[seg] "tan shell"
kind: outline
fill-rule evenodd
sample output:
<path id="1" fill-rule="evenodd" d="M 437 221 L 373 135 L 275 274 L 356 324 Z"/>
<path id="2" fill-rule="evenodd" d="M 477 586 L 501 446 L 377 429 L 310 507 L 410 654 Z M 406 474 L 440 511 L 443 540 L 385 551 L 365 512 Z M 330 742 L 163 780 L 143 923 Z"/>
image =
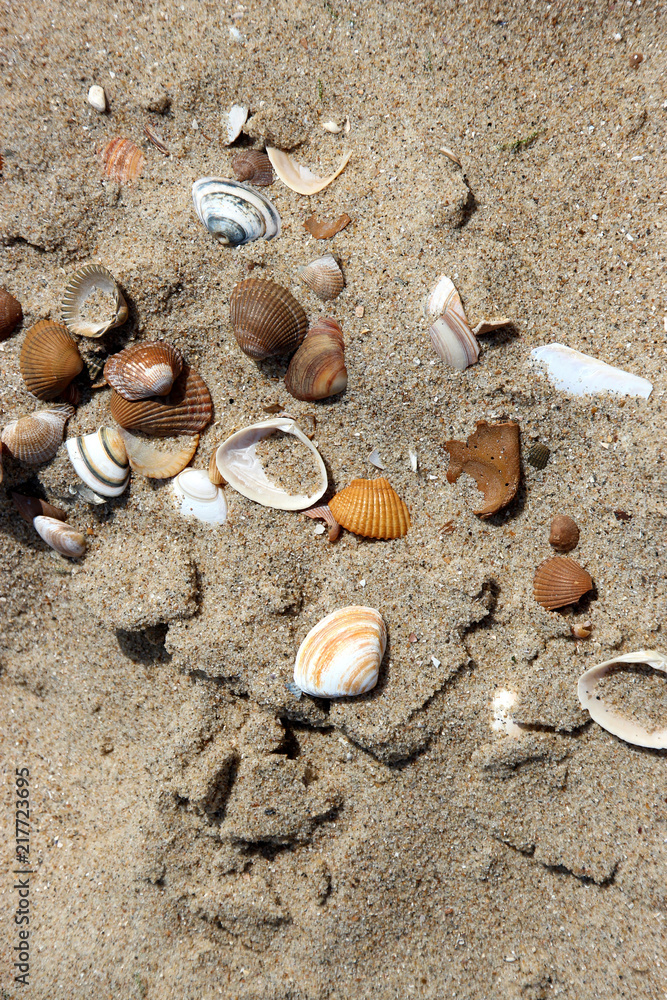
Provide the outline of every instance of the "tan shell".
<path id="1" fill-rule="evenodd" d="M 21 517 L 30 524 L 36 516 L 42 515 L 64 521 L 66 520 L 67 516 L 66 512 L 59 508 L 39 498 L 26 496 L 13 491 L 11 495 L 13 503 Z"/>
<path id="2" fill-rule="evenodd" d="M 342 330 L 335 320 L 326 319 L 318 321 L 310 331 L 292 359 L 285 377 L 285 387 L 295 399 L 311 401 L 326 398 L 341 392 L 346 388 L 348 378 L 344 360 L 343 338 Z"/>
<path id="3" fill-rule="evenodd" d="M 21 304 L 8 292 L 4 288 L 0 288 L 0 341 L 7 339 L 14 331 L 17 326 L 21 321 L 23 316 Z"/>
<path id="4" fill-rule="evenodd" d="M 521 474 L 519 425 L 512 422 L 491 425 L 484 421 L 479 421 L 474 432 L 465 443 L 453 440 L 446 442 L 444 446 L 450 457 L 450 464 L 447 473 L 447 482 L 454 483 L 464 471 L 475 480 L 478 489 L 484 494 L 485 502 L 481 509 L 474 512 L 479 516 L 487 517 L 509 504 L 516 494 Z"/>
<path id="5" fill-rule="evenodd" d="M 33 521 L 33 525 L 40 536 L 48 545 L 61 555 L 70 558 L 79 558 L 84 555 L 86 548 L 86 541 L 84 535 L 68 524 L 58 519 L 38 514 Z"/>
<path id="6" fill-rule="evenodd" d="M 217 445 L 213 451 L 210 458 L 208 470 L 208 476 L 211 483 L 217 486 L 220 486 L 226 484 L 226 480 L 218 468 L 216 460 L 217 450 Z"/>
<path id="7" fill-rule="evenodd" d="M 559 514 L 553 518 L 550 531 L 549 542 L 553 547 L 562 551 L 569 551 L 573 549 L 577 546 L 580 534 L 578 526 L 572 518 L 566 515 Z"/>
<path id="8" fill-rule="evenodd" d="M 133 142 L 126 138 L 119 137 L 111 140 L 105 147 L 102 154 L 102 161 L 104 172 L 111 178 L 121 184 L 127 184 L 139 176 L 143 168 L 145 160 L 142 150 Z"/>
<path id="9" fill-rule="evenodd" d="M 304 227 L 308 230 L 315 239 L 330 239 L 345 228 L 352 221 L 350 216 L 345 212 L 335 220 L 318 221 L 313 213 L 304 223 Z"/>
<path id="10" fill-rule="evenodd" d="M 270 280 L 250 278 L 237 283 L 233 288 L 230 299 L 230 315 L 235 337 L 242 350 L 249 356 L 256 359 L 289 354 L 296 350 L 305 337 L 308 323 L 304 310 L 288 290 Z"/>
<path id="11" fill-rule="evenodd" d="M 71 333 L 88 338 L 98 338 L 108 331 L 124 324 L 128 317 L 128 307 L 116 280 L 106 267 L 97 263 L 88 263 L 77 269 L 69 278 L 63 298 L 62 309 L 62 316 Z M 88 297 L 95 292 L 103 294 L 104 298 L 100 304 L 98 313 L 94 318 L 88 317 L 85 304 Z"/>
<path id="12" fill-rule="evenodd" d="M 385 477 L 373 480 L 354 479 L 350 485 L 335 495 L 329 502 L 328 506 L 335 519 L 343 528 L 361 536 L 368 537 L 390 539 L 401 537 L 407 533 L 411 523 L 407 506 L 394 491 Z"/>
<path id="13" fill-rule="evenodd" d="M 199 435 L 195 435 L 177 452 L 162 452 L 151 444 L 121 429 L 119 433 L 123 441 L 129 462 L 133 471 L 148 478 L 157 479 L 164 479 L 176 476 L 188 465 L 195 453 L 199 442 Z"/>
<path id="14" fill-rule="evenodd" d="M 299 194 L 310 195 L 316 194 L 332 183 L 344 169 L 352 155 L 351 151 L 347 152 L 340 161 L 334 173 L 326 177 L 320 177 L 294 159 L 289 153 L 271 146 L 267 146 L 266 152 L 276 173 L 286 186 Z"/>
<path id="15" fill-rule="evenodd" d="M 297 687 L 306 693 L 318 697 L 350 697 L 366 693 L 376 686 L 382 659 L 386 650 L 387 634 L 383 618 L 375 609 L 363 606 L 351 606 L 334 611 L 315 625 L 303 640 L 297 653 L 294 670 L 294 681 Z"/>
<path id="16" fill-rule="evenodd" d="M 3 429 L 1 439 L 3 445 L 14 458 L 28 465 L 36 465 L 52 460 L 63 440 L 65 423 L 74 412 L 74 408 L 65 404 L 60 404 L 13 421 Z"/>
<path id="17" fill-rule="evenodd" d="M 237 153 L 232 161 L 232 168 L 238 181 L 245 182 L 258 186 L 270 186 L 274 180 L 273 168 L 266 153 L 255 149 L 248 149 Z"/>
<path id="18" fill-rule="evenodd" d="M 84 363 L 75 341 L 64 325 L 48 320 L 41 320 L 27 331 L 21 351 L 19 361 L 20 370 L 28 390 L 40 399 L 51 400 L 61 394 L 69 384 L 82 370 Z"/>
<path id="19" fill-rule="evenodd" d="M 546 610 L 554 610 L 576 602 L 587 592 L 593 588 L 593 582 L 591 576 L 570 557 L 556 556 L 541 563 L 536 570 L 533 583 L 533 592 L 535 600 Z"/>
<path id="20" fill-rule="evenodd" d="M 171 392 L 166 396 L 134 401 L 127 401 L 115 391 L 112 394 L 110 405 L 111 414 L 120 426 L 128 430 L 139 431 L 155 437 L 167 437 L 200 432 L 208 423 L 212 417 L 213 409 L 210 394 L 203 380 L 195 371 L 185 364 L 181 373 L 175 381 Z"/>
<path id="21" fill-rule="evenodd" d="M 307 265 L 299 268 L 299 278 L 323 301 L 330 301 L 335 299 L 343 290 L 345 283 L 342 271 L 332 254 L 328 254 L 313 261 Z"/>
<path id="22" fill-rule="evenodd" d="M 164 396 L 170 393 L 174 381 L 181 372 L 183 365 L 183 357 L 180 351 L 172 345 L 161 341 L 155 341 L 133 345 L 110 357 L 104 367 L 104 376 L 109 384 L 125 399 L 129 401 L 143 399 L 153 396 Z"/>

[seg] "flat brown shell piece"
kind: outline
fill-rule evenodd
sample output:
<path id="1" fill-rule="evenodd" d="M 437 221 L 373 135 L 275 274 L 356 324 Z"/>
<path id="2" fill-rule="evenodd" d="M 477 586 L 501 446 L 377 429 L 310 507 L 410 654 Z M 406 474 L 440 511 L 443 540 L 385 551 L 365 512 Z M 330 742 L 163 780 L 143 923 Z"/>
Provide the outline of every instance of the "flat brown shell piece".
<path id="1" fill-rule="evenodd" d="M 20 515 L 26 522 L 31 523 L 35 517 L 41 515 L 64 521 L 68 518 L 65 511 L 39 498 L 26 496 L 13 491 L 11 495 L 14 505 Z"/>
<path id="2" fill-rule="evenodd" d="M 562 551 L 569 551 L 573 549 L 577 546 L 580 534 L 578 525 L 569 515 L 557 514 L 552 521 L 550 531 L 549 542 L 553 547 Z"/>
<path id="3" fill-rule="evenodd" d="M 308 326 L 306 314 L 301 306 L 288 290 L 268 279 L 249 278 L 235 284 L 230 297 L 230 314 L 235 337 L 243 352 L 256 360 L 293 353 L 304 339 Z"/>
<path id="4" fill-rule="evenodd" d="M 48 320 L 42 320 L 28 330 L 20 353 L 19 364 L 20 370 L 28 390 L 40 399 L 45 400 L 53 399 L 62 393 L 72 380 L 81 372 L 84 363 L 74 339 L 64 325 Z"/>
<path id="5" fill-rule="evenodd" d="M 183 365 L 183 357 L 180 351 L 171 344 L 161 341 L 134 344 L 109 358 L 104 367 L 104 375 L 108 383 L 124 398 L 129 401 L 147 398 L 153 396 L 165 396 L 171 391 L 174 381 L 181 372 Z"/>
<path id="6" fill-rule="evenodd" d="M 137 178 L 142 171 L 145 160 L 142 150 L 133 142 L 127 138 L 119 137 L 111 140 L 105 147 L 102 154 L 102 163 L 104 171 L 109 177 L 121 184 L 126 184 Z"/>
<path id="7" fill-rule="evenodd" d="M 587 592 L 593 588 L 593 582 L 591 576 L 571 558 L 562 556 L 557 556 L 546 560 L 539 565 L 535 573 L 533 584 L 533 592 L 535 600 L 546 610 L 550 611 L 575 603 Z"/>
<path id="8" fill-rule="evenodd" d="M 274 180 L 274 175 L 271 163 L 266 153 L 255 149 L 239 151 L 232 160 L 232 168 L 238 181 L 245 182 L 258 186 L 270 186 Z"/>
<path id="9" fill-rule="evenodd" d="M 22 307 L 18 300 L 3 288 L 0 288 L 0 341 L 3 341 L 11 335 L 22 319 Z"/>
<path id="10" fill-rule="evenodd" d="M 464 442 L 452 440 L 446 441 L 444 447 L 451 457 L 446 479 L 453 484 L 464 472 L 474 479 L 480 492 L 484 494 L 485 502 L 482 508 L 474 512 L 479 516 L 487 517 L 508 505 L 517 493 L 521 472 L 519 427 L 518 423 L 508 422 L 491 425 L 484 421 L 478 421 L 475 432 Z"/>
<path id="11" fill-rule="evenodd" d="M 169 394 L 165 396 L 133 401 L 126 400 L 114 390 L 110 404 L 111 414 L 120 426 L 128 430 L 139 431 L 154 437 L 169 437 L 184 434 L 194 434 L 202 430 L 211 420 L 213 409 L 211 397 L 203 378 L 186 364 Z"/>
<path id="12" fill-rule="evenodd" d="M 304 227 L 308 230 L 315 239 L 330 239 L 345 228 L 352 220 L 348 213 L 344 213 L 335 220 L 318 221 L 313 213 L 304 223 Z"/>
<path id="13" fill-rule="evenodd" d="M 366 537 L 389 539 L 398 538 L 406 534 L 411 524 L 408 508 L 391 486 L 387 479 L 379 478 L 374 480 L 354 479 L 350 485 L 335 495 L 329 502 L 328 506 L 336 521 L 344 528 L 356 534 Z"/>

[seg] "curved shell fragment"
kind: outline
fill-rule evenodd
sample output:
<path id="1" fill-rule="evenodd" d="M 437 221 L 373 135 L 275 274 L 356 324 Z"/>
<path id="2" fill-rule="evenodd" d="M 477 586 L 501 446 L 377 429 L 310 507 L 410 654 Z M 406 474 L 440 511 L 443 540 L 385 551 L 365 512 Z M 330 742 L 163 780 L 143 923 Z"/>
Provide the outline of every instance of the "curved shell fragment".
<path id="1" fill-rule="evenodd" d="M 447 479 L 450 484 L 456 482 L 462 473 L 466 473 L 474 479 L 478 489 L 484 496 L 485 504 L 474 513 L 481 517 L 487 517 L 509 504 L 516 494 L 519 485 L 521 472 L 519 424 L 512 422 L 489 424 L 485 421 L 478 421 L 475 432 L 464 442 L 453 440 L 447 441 L 444 446 L 450 457 Z"/>
<path id="2" fill-rule="evenodd" d="M 640 650 L 619 656 L 592 667 L 581 675 L 578 682 L 578 697 L 582 707 L 589 712 L 592 719 L 605 730 L 631 744 L 656 749 L 667 749 L 667 725 L 660 728 L 651 729 L 638 723 L 607 704 L 598 686 L 603 677 L 610 673 L 616 664 L 646 664 L 655 670 L 667 673 L 667 656 L 655 650 Z"/>
<path id="3" fill-rule="evenodd" d="M 300 164 L 289 154 L 273 147 L 267 147 L 266 151 L 276 173 L 279 177 L 291 190 L 304 195 L 313 195 L 324 189 L 335 180 L 344 169 L 353 153 L 348 152 L 340 162 L 335 172 L 330 176 L 323 178 L 315 174 L 308 168 Z"/>
<path id="4" fill-rule="evenodd" d="M 248 107 L 236 104 L 233 104 L 227 116 L 225 145 L 231 145 L 239 136 L 248 117 Z"/>
<path id="5" fill-rule="evenodd" d="M 123 324 L 128 319 L 128 308 L 116 281 L 112 274 L 102 265 L 90 263 L 77 270 L 71 277 L 65 290 L 62 307 L 62 314 L 66 325 L 72 333 L 91 338 L 98 338 L 106 332 Z M 85 317 L 82 312 L 85 301 L 96 290 L 104 293 L 107 300 L 105 313 L 95 322 Z"/>
<path id="6" fill-rule="evenodd" d="M 618 395 L 628 395 L 648 398 L 653 390 L 652 384 L 646 379 L 609 365 L 604 362 L 558 343 L 554 343 L 531 350 L 531 358 L 546 365 L 549 380 L 556 388 L 576 396 L 599 394 L 607 392 Z"/>

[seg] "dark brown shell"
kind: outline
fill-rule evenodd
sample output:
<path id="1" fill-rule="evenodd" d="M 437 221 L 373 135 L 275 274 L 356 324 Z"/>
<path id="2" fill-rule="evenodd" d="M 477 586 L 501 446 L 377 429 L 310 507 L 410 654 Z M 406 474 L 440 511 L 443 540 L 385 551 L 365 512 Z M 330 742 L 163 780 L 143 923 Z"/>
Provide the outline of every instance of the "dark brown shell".
<path id="1" fill-rule="evenodd" d="M 21 321 L 23 316 L 21 304 L 8 292 L 4 288 L 0 288 L 0 342 L 6 339 L 13 333 L 17 326 Z"/>
<path id="2" fill-rule="evenodd" d="M 410 518 L 407 506 L 384 477 L 373 480 L 354 479 L 350 485 L 335 495 L 329 502 L 328 506 L 335 519 L 343 528 L 361 536 L 388 539 L 398 538 L 406 534 L 410 526 Z"/>
<path id="3" fill-rule="evenodd" d="M 591 576 L 571 558 L 562 556 L 557 556 L 546 560 L 539 565 L 535 573 L 533 584 L 533 592 L 535 600 L 546 610 L 554 610 L 577 602 L 584 594 L 592 589 L 593 583 Z"/>
<path id="4" fill-rule="evenodd" d="M 330 239 L 347 226 L 352 221 L 350 216 L 346 213 L 344 213 L 334 221 L 325 221 L 319 222 L 313 213 L 304 223 L 304 226 L 311 234 L 316 239 Z"/>
<path id="5" fill-rule="evenodd" d="M 307 317 L 302 307 L 287 289 L 270 280 L 249 278 L 235 284 L 230 297 L 230 315 L 235 337 L 240 347 L 248 356 L 257 359 L 290 354 L 294 352 L 304 339 L 307 329 Z"/>
<path id="6" fill-rule="evenodd" d="M 239 151 L 232 160 L 232 168 L 237 179 L 242 182 L 247 182 L 256 186 L 270 186 L 274 180 L 273 169 L 267 153 L 254 149 Z"/>
<path id="7" fill-rule="evenodd" d="M 83 362 L 76 343 L 65 326 L 50 320 L 41 320 L 27 331 L 21 351 L 19 361 L 20 370 L 28 390 L 40 399 L 49 400 L 56 398 L 82 370 Z"/>
<path id="8" fill-rule="evenodd" d="M 126 184 L 138 177 L 142 171 L 145 160 L 142 150 L 133 142 L 126 138 L 119 137 L 111 140 L 105 147 L 102 154 L 102 161 L 104 172 L 111 178 L 122 184 Z"/>
<path id="9" fill-rule="evenodd" d="M 285 386 L 293 397 L 300 400 L 313 401 L 326 398 L 341 392 L 347 387 L 348 376 L 344 360 L 344 346 L 342 330 L 336 320 L 323 318 L 319 320 L 308 333 L 304 341 L 293 357 L 285 376 Z"/>
<path id="10" fill-rule="evenodd" d="M 166 396 L 133 401 L 126 400 L 114 390 L 110 404 L 111 414 L 120 426 L 128 430 L 140 431 L 154 437 L 168 437 L 183 434 L 194 434 L 203 429 L 211 420 L 213 408 L 210 394 L 202 378 L 188 365 L 184 365 L 182 372 L 176 380 L 170 393 Z"/>
<path id="11" fill-rule="evenodd" d="M 183 357 L 179 349 L 168 343 L 160 341 L 135 344 L 110 357 L 104 366 L 104 375 L 107 381 L 121 396 L 130 401 L 166 395 L 171 391 L 174 381 L 181 372 L 183 365 Z"/>
<path id="12" fill-rule="evenodd" d="M 474 478 L 478 488 L 484 495 L 485 501 L 483 507 L 475 512 L 478 516 L 487 517 L 509 504 L 516 494 L 521 474 L 519 425 L 512 422 L 491 425 L 484 421 L 478 421 L 475 432 L 465 442 L 450 440 L 443 445 L 450 455 L 450 463 L 447 473 L 447 481 L 453 484 L 464 472 Z"/>
<path id="13" fill-rule="evenodd" d="M 579 540 L 580 534 L 578 526 L 572 518 L 566 515 L 559 514 L 553 518 L 550 531 L 549 542 L 553 547 L 563 551 L 569 551 L 573 549 L 577 546 Z"/>
<path id="14" fill-rule="evenodd" d="M 39 498 L 22 495 L 16 492 L 12 492 L 11 495 L 13 503 L 21 517 L 30 524 L 35 517 L 41 515 L 55 518 L 62 521 L 66 521 L 67 515 L 65 511 Z"/>
<path id="15" fill-rule="evenodd" d="M 551 452 L 549 448 L 544 444 L 539 442 L 532 445 L 528 452 L 527 459 L 530 465 L 539 470 L 544 469 L 548 462 Z"/>

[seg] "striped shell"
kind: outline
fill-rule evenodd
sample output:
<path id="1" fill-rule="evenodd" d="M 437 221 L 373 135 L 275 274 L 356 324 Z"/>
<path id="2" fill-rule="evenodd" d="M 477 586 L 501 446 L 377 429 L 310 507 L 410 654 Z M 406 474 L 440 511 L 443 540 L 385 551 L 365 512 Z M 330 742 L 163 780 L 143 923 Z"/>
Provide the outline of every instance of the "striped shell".
<path id="1" fill-rule="evenodd" d="M 210 422 L 213 410 L 210 394 L 203 379 L 185 363 L 181 373 L 175 381 L 170 393 L 166 396 L 134 401 L 127 401 L 114 390 L 110 404 L 111 414 L 120 426 L 128 430 L 140 431 L 154 437 L 166 437 L 198 433 Z"/>
<path id="2" fill-rule="evenodd" d="M 193 185 L 192 194 L 194 206 L 198 217 L 210 233 L 223 245 L 240 246 L 259 239 L 270 240 L 281 234 L 281 222 L 279 214 L 271 202 L 262 194 L 236 181 L 207 177 L 197 180 Z"/>
<path id="3" fill-rule="evenodd" d="M 322 399 L 344 391 L 347 386 L 348 377 L 344 359 L 343 339 L 342 330 L 335 320 L 319 320 L 308 333 L 304 341 L 293 356 L 285 377 L 285 387 L 295 399 L 311 401 Z"/>
<path id="4" fill-rule="evenodd" d="M 377 683 L 380 665 L 386 648 L 387 636 L 385 624 L 380 614 L 372 608 L 361 606 L 351 606 L 332 612 L 311 629 L 301 644 L 297 653 L 294 670 L 294 684 L 306 693 L 318 697 L 349 697 L 363 694 L 373 689 Z"/>
<path id="5" fill-rule="evenodd" d="M 332 301 L 342 292 L 345 283 L 342 271 L 332 254 L 326 254 L 303 267 L 299 267 L 299 278 L 323 301 Z"/>
<path id="6" fill-rule="evenodd" d="M 429 330 L 433 347 L 440 358 L 451 367 L 462 371 L 477 361 L 479 354 L 479 345 L 468 323 L 459 293 L 449 278 L 443 275 L 428 299 L 426 309 L 427 317 L 437 316 Z"/>
<path id="7" fill-rule="evenodd" d="M 76 343 L 64 325 L 48 320 L 41 320 L 27 331 L 21 351 L 19 361 L 20 370 L 28 390 L 40 399 L 48 400 L 59 396 L 82 369 L 84 364 Z"/>
<path id="8" fill-rule="evenodd" d="M 210 457 L 208 469 L 208 476 L 210 481 L 213 485 L 220 486 L 226 484 L 226 480 L 218 468 L 216 459 L 217 451 L 217 445 L 213 450 Z"/>
<path id="9" fill-rule="evenodd" d="M 84 555 L 86 548 L 86 541 L 84 535 L 68 524 L 58 519 L 38 514 L 33 521 L 33 525 L 40 536 L 49 546 L 61 555 L 70 558 L 79 558 Z"/>
<path id="10" fill-rule="evenodd" d="M 230 314 L 235 337 L 243 352 L 252 358 L 259 359 L 293 353 L 304 339 L 308 327 L 306 313 L 289 291 L 273 281 L 249 277 L 235 285 L 230 296 Z"/>
<path id="11" fill-rule="evenodd" d="M 479 517 L 487 517 L 509 504 L 516 494 L 521 475 L 519 425 L 512 422 L 491 425 L 484 421 L 478 421 L 475 432 L 464 442 L 452 440 L 445 442 L 444 448 L 450 454 L 450 462 L 447 474 L 447 482 L 454 483 L 464 471 L 475 480 L 478 489 L 483 493 L 485 502 L 481 509 L 474 511 Z"/>
<path id="12" fill-rule="evenodd" d="M 571 558 L 562 556 L 557 556 L 546 560 L 539 565 L 535 573 L 533 584 L 533 594 L 536 601 L 546 610 L 550 611 L 575 603 L 587 592 L 593 588 L 593 582 L 591 576 Z"/>
<path id="13" fill-rule="evenodd" d="M 531 466 L 539 470 L 544 469 L 548 462 L 551 452 L 549 448 L 545 444 L 537 442 L 530 447 L 527 456 L 527 460 Z"/>
<path id="14" fill-rule="evenodd" d="M 273 168 L 266 153 L 255 149 L 249 149 L 238 152 L 232 161 L 232 168 L 238 181 L 245 182 L 258 186 L 270 186 L 274 180 Z"/>
<path id="15" fill-rule="evenodd" d="M 382 477 L 374 480 L 354 479 L 350 485 L 335 495 L 329 502 L 328 506 L 337 522 L 345 529 L 365 537 L 391 539 L 405 536 L 410 526 L 410 518 L 407 506 L 400 498 L 391 486 L 387 479 Z"/>
<path id="16" fill-rule="evenodd" d="M 157 479 L 164 479 L 176 476 L 188 465 L 195 453 L 199 440 L 199 436 L 195 435 L 177 452 L 162 452 L 153 445 L 135 436 L 124 430 L 120 430 L 119 433 L 123 441 L 131 467 L 133 471 L 148 478 Z"/>
<path id="17" fill-rule="evenodd" d="M 128 308 L 116 280 L 106 267 L 99 264 L 89 263 L 77 270 L 69 279 L 64 295 L 62 307 L 63 318 L 69 330 L 76 335 L 92 338 L 100 337 L 106 332 L 125 323 L 128 317 Z M 94 321 L 83 315 L 86 300 L 93 292 L 104 293 L 105 299 L 103 305 L 104 313 Z"/>
<path id="18" fill-rule="evenodd" d="M 36 516 L 42 515 L 64 521 L 67 516 L 63 510 L 39 498 L 26 496 L 12 491 L 11 496 L 15 507 L 22 518 L 30 524 Z"/>
<path id="19" fill-rule="evenodd" d="M 4 288 L 0 288 L 0 341 L 7 339 L 14 331 L 17 326 L 21 321 L 23 317 L 21 303 L 8 292 Z"/>
<path id="20" fill-rule="evenodd" d="M 111 140 L 104 149 L 102 155 L 102 161 L 104 172 L 112 179 L 121 184 L 127 184 L 139 176 L 143 168 L 145 160 L 142 150 L 133 142 L 126 138 L 119 137 Z"/>
<path id="21" fill-rule="evenodd" d="M 103 426 L 97 432 L 80 437 L 67 439 L 66 446 L 70 461 L 82 481 L 96 493 L 105 497 L 119 496 L 126 489 L 130 476 L 130 468 L 124 444 L 117 430 Z"/>
<path id="22" fill-rule="evenodd" d="M 137 344 L 129 347 L 108 359 L 104 367 L 104 376 L 109 384 L 125 399 L 129 401 L 142 399 L 153 396 L 165 396 L 170 392 L 174 381 L 181 372 L 183 365 L 183 357 L 180 351 L 173 345 L 160 341 Z"/>
<path id="23" fill-rule="evenodd" d="M 14 458 L 28 465 L 36 465 L 50 461 L 55 455 L 63 439 L 65 423 L 74 412 L 74 408 L 66 404 L 60 404 L 47 409 L 37 411 L 31 415 L 13 421 L 2 430 L 1 443 Z"/>

